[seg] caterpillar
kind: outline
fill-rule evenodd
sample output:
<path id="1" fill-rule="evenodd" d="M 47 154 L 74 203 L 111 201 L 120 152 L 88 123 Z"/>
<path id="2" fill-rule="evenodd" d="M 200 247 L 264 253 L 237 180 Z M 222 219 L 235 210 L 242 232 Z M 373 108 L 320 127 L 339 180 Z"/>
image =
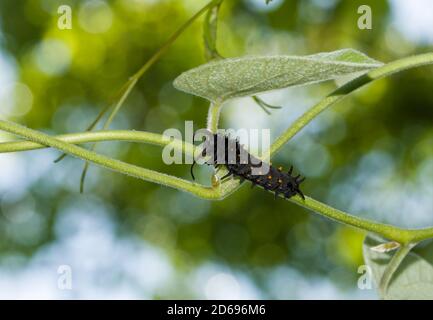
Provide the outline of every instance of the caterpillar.
<path id="1" fill-rule="evenodd" d="M 300 189 L 300 184 L 306 179 L 300 175 L 292 176 L 293 166 L 291 166 L 287 172 L 283 172 L 282 166 L 277 168 L 260 160 L 247 152 L 240 143 L 238 139 L 233 139 L 220 133 L 214 134 L 210 133 L 203 146 L 204 148 L 201 155 L 203 158 L 209 156 L 208 150 L 211 150 L 209 159 L 205 161 L 206 164 L 212 165 L 216 168 L 223 165 L 227 168 L 228 173 L 220 179 L 223 180 L 231 176 L 238 177 L 242 183 L 245 180 L 252 182 L 252 187 L 257 185 L 274 193 L 276 199 L 281 194 L 287 199 L 297 194 L 305 199 L 304 195 Z M 190 169 L 193 180 L 196 180 L 193 173 L 194 161 Z"/>

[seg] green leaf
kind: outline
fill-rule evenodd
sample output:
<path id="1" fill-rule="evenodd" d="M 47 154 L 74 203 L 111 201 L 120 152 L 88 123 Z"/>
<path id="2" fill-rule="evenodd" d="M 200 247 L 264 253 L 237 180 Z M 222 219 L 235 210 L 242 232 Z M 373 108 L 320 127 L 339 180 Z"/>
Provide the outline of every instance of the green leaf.
<path id="1" fill-rule="evenodd" d="M 386 291 L 381 293 L 381 298 L 386 299 L 433 299 L 433 242 L 427 241 L 420 245 L 407 254 L 392 276 Z M 368 235 L 364 241 L 363 250 L 365 263 L 371 268 L 373 279 L 377 287 L 379 287 L 380 282 L 386 271 L 391 259 L 396 251 L 388 252 L 382 252 L 372 249 L 386 242 L 388 242 L 376 236 Z"/>
<path id="2" fill-rule="evenodd" d="M 263 92 L 298 85 L 305 85 L 333 79 L 343 76 L 366 71 L 379 67 L 383 64 L 353 49 L 344 49 L 336 51 L 305 56 L 289 56 L 285 55 L 271 56 L 250 56 L 235 58 L 230 58 L 211 62 L 185 72 L 175 79 L 174 85 L 177 89 L 214 101 L 218 100 L 222 101 L 237 97 L 249 96 Z"/>

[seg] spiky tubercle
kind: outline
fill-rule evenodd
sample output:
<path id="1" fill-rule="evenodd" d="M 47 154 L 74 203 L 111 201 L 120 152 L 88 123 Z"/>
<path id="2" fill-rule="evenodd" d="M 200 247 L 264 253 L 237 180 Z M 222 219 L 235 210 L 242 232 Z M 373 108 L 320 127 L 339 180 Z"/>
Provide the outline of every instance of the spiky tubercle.
<path id="1" fill-rule="evenodd" d="M 297 194 L 304 198 L 302 191 L 300 189 L 300 184 L 306 179 L 300 175 L 292 176 L 293 169 L 292 165 L 287 172 L 284 172 L 281 167 L 277 168 L 269 164 L 264 163 L 260 160 L 247 152 L 237 139 L 232 139 L 226 135 L 218 134 L 214 134 L 212 139 L 205 146 L 202 156 L 206 155 L 207 150 L 213 150 L 209 159 L 206 163 L 216 167 L 223 165 L 227 168 L 228 172 L 222 179 L 222 180 L 231 176 L 238 177 L 242 181 L 247 180 L 251 182 L 253 187 L 257 185 L 274 193 L 276 198 L 280 194 L 287 198 L 289 198 Z"/>

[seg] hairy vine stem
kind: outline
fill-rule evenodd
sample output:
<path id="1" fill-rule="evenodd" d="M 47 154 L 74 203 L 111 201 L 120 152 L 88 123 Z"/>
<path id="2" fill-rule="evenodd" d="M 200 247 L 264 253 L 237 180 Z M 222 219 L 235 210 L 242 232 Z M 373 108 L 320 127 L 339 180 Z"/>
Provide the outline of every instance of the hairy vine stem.
<path id="1" fill-rule="evenodd" d="M 135 131 L 109 131 L 91 132 L 63 135 L 55 137 L 33 130 L 9 121 L 0 120 L 0 129 L 20 136 L 30 141 L 0 143 L 0 152 L 9 152 L 29 150 L 45 147 L 52 147 L 79 158 L 118 172 L 148 181 L 189 192 L 201 198 L 212 200 L 220 200 L 232 193 L 240 184 L 234 179 L 214 188 L 205 186 L 148 169 L 143 168 L 114 159 L 108 157 L 75 145 L 77 143 L 120 140 L 141 142 L 161 145 L 165 145 L 170 142 L 161 135 L 151 133 Z M 373 70 L 349 82 L 336 90 L 297 119 L 271 146 L 271 155 L 275 154 L 279 149 L 320 113 L 350 93 L 370 82 L 403 70 L 423 65 L 433 64 L 433 52 L 421 55 L 400 59 Z M 420 229 L 405 229 L 354 216 L 340 210 L 331 207 L 307 196 L 305 201 L 298 197 L 293 197 L 288 200 L 339 222 L 372 232 L 405 245 L 418 242 L 433 237 L 433 227 Z M 218 128 L 218 119 L 221 108 L 221 104 L 213 104 L 209 113 L 208 122 L 212 130 Z M 190 153 L 194 151 L 194 147 L 181 141 L 176 141 L 175 145 L 184 151 Z"/>
<path id="2" fill-rule="evenodd" d="M 433 52 L 404 58 L 391 62 L 373 70 L 345 84 L 334 91 L 315 105 L 302 115 L 280 136 L 276 140 L 271 147 L 271 156 L 284 146 L 284 144 L 292 138 L 303 128 L 323 111 L 341 100 L 349 94 L 365 85 L 374 81 L 391 75 L 398 72 L 424 65 L 433 64 Z"/>
<path id="3" fill-rule="evenodd" d="M 207 128 L 210 132 L 216 133 L 218 129 L 220 115 L 222 107 L 222 103 L 220 101 L 216 101 L 211 103 L 208 111 Z"/>
<path id="4" fill-rule="evenodd" d="M 408 243 L 403 245 L 395 252 L 387 266 L 380 280 L 378 289 L 381 297 L 385 298 L 386 296 L 389 285 L 393 276 L 404 259 L 409 253 L 416 243 Z"/>
<path id="5" fill-rule="evenodd" d="M 113 109 L 103 126 L 103 130 L 107 130 L 117 114 L 119 112 L 125 101 L 139 80 L 150 67 L 154 65 L 188 27 L 201 16 L 215 7 L 219 8 L 223 0 L 212 0 L 199 10 L 171 35 L 171 36 L 146 62 L 133 76 L 132 75 L 120 91 L 120 97 L 115 104 Z M 89 162 L 85 162 L 80 180 L 80 192 L 84 192 L 84 183 L 89 166 Z M 88 131 L 93 130 L 96 125 L 109 109 L 109 107 L 103 109 L 91 125 L 89 126 Z M 65 154 L 64 154 L 54 162 L 57 162 L 64 158 Z M 96 147 L 96 142 L 91 148 L 92 152 Z"/>
<path id="6" fill-rule="evenodd" d="M 334 91 L 299 117 L 284 133 L 277 138 L 271 146 L 270 151 L 271 156 L 275 154 L 292 138 L 303 128 L 322 112 L 331 106 L 340 101 L 349 94 L 369 83 L 401 71 L 425 65 L 433 64 L 433 53 L 428 53 L 399 59 L 372 70 L 340 87 Z M 429 228 L 414 230 L 403 229 L 354 216 L 321 203 L 308 197 L 304 201 L 298 197 L 292 197 L 289 200 L 318 213 L 338 221 L 364 230 L 373 232 L 387 238 L 404 244 L 412 242 L 416 242 L 433 237 L 433 228 Z M 223 195 L 226 196 L 235 191 L 240 185 L 239 181 L 232 179 L 221 186 Z M 218 119 L 208 119 L 208 123 L 218 123 Z M 211 105 L 209 113 L 209 117 L 216 113 L 210 110 L 214 107 Z"/>
<path id="7" fill-rule="evenodd" d="M 221 196 L 211 188 L 182 179 L 155 171 L 130 164 L 105 156 L 70 143 L 66 142 L 64 136 L 57 138 L 35 130 L 30 129 L 21 125 L 8 121 L 0 120 L 0 129 L 20 136 L 38 144 L 42 146 L 48 146 L 64 152 L 68 154 L 93 163 L 108 169 L 147 181 L 152 182 L 185 191 L 189 192 L 205 199 L 217 199 Z M 141 136 L 141 140 L 148 139 L 155 144 L 155 136 L 145 134 Z M 88 132 L 79 134 L 82 136 L 75 137 L 79 140 L 87 135 L 91 135 L 95 133 Z M 97 139 L 94 141 L 101 141 L 101 139 Z M 161 135 L 161 140 L 165 140 Z M 132 130 L 130 134 L 135 133 Z M 30 147 L 27 144 L 26 148 Z M 191 150 L 189 148 L 184 150 Z"/>

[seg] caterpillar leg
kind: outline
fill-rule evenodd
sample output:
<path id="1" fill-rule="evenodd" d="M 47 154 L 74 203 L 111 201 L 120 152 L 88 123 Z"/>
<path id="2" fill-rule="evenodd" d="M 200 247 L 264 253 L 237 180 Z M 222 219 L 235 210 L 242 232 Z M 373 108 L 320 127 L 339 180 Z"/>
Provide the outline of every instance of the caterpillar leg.
<path id="1" fill-rule="evenodd" d="M 288 171 L 288 174 L 291 175 L 293 171 L 293 166 L 291 165 Z"/>
<path id="2" fill-rule="evenodd" d="M 190 168 L 190 173 L 193 180 L 195 180 L 194 173 L 193 172 L 193 168 L 196 163 L 196 162 L 194 159 L 193 163 Z"/>
<path id="3" fill-rule="evenodd" d="M 300 176 L 296 178 L 295 179 L 297 183 L 298 184 L 299 184 L 306 180 L 306 177 L 302 177 Z"/>
<path id="4" fill-rule="evenodd" d="M 300 195 L 303 200 L 305 200 L 305 196 L 304 195 L 300 189 L 297 189 L 296 192 L 299 196 Z"/>

